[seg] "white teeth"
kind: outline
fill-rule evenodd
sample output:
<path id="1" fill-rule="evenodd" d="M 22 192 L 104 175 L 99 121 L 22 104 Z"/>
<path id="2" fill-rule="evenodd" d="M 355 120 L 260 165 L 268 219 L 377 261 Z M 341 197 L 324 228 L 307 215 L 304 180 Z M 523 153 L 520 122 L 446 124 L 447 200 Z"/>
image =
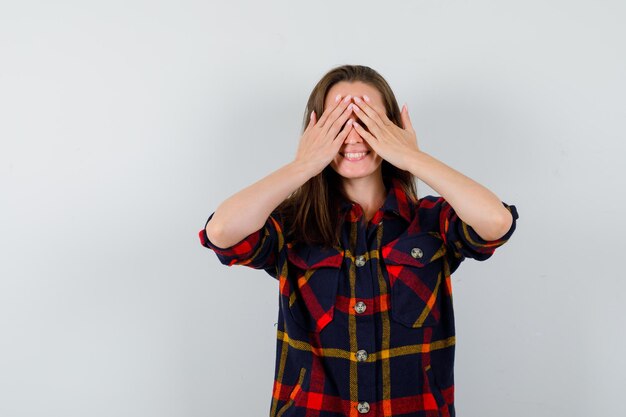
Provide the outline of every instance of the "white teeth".
<path id="1" fill-rule="evenodd" d="M 358 159 L 366 155 L 368 153 L 366 152 L 362 152 L 358 153 L 345 153 L 344 156 L 349 159 Z"/>

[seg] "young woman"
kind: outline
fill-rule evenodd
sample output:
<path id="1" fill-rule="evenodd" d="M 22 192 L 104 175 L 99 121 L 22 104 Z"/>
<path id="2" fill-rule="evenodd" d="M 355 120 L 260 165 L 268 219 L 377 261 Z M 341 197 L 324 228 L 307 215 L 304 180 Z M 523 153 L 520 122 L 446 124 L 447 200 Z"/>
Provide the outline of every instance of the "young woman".
<path id="1" fill-rule="evenodd" d="M 199 233 L 201 244 L 213 250 L 223 264 L 263 269 L 277 280 L 280 293 L 274 387 L 270 408 L 270 417 L 409 416 L 454 416 L 454 359 L 455 337 L 451 275 L 466 257 L 484 261 L 512 236 L 518 216 L 516 207 L 502 202 L 493 192 L 421 150 L 405 104 L 401 111 L 387 82 L 370 67 L 346 65 L 332 69 L 317 83 L 308 100 L 303 131 L 294 160 L 222 202 Z M 416 197 L 416 176 L 442 196 Z"/>

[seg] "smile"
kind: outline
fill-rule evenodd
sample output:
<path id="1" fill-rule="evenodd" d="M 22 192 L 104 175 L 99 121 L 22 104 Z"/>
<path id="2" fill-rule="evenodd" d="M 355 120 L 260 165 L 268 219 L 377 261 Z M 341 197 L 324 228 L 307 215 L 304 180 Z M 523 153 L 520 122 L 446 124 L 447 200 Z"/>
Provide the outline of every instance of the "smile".
<path id="1" fill-rule="evenodd" d="M 358 161 L 363 159 L 370 153 L 368 150 L 367 152 L 349 153 L 341 154 L 343 158 L 349 161 Z"/>

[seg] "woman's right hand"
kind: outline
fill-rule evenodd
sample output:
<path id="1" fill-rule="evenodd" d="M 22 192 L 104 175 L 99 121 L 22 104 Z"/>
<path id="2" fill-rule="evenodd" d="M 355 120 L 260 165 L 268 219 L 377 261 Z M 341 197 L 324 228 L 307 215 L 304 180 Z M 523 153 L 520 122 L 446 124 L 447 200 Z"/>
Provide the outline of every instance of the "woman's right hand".
<path id="1" fill-rule="evenodd" d="M 347 95 L 342 101 L 341 99 L 332 106 L 328 105 L 318 122 L 316 112 L 312 112 L 309 123 L 300 140 L 294 161 L 302 163 L 306 166 L 310 167 L 312 176 L 319 174 L 334 158 L 338 153 L 345 139 L 352 128 L 351 120 L 346 121 L 350 116 L 352 112 L 351 95 Z"/>

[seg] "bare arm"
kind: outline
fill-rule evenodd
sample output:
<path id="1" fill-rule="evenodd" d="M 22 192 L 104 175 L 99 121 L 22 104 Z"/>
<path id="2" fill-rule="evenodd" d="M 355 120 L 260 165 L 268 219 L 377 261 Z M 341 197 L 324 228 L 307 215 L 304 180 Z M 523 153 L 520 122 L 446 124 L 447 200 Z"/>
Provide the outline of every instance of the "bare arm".
<path id="1" fill-rule="evenodd" d="M 449 202 L 460 218 L 473 227 L 476 232 L 485 240 L 496 240 L 505 234 L 512 224 L 513 219 L 511 214 L 503 205 L 500 199 L 491 191 L 485 187 L 430 155 L 421 151 L 414 151 L 408 156 L 410 160 L 411 172 L 431 187 Z"/>
<path id="2" fill-rule="evenodd" d="M 229 247 L 239 242 L 252 233 L 258 230 L 264 225 L 272 211 L 295 190 L 326 167 L 333 159 L 351 128 L 350 124 L 346 122 L 352 111 L 349 105 L 351 96 L 346 96 L 347 100 L 337 101 L 326 109 L 320 119 L 313 113 L 300 141 L 294 161 L 287 164 L 258 181 L 233 195 L 220 204 L 206 227 L 207 236 L 216 245 L 223 248 Z M 345 122 L 345 127 L 341 129 Z"/>
<path id="3" fill-rule="evenodd" d="M 373 105 L 367 96 L 363 96 L 365 101 L 355 98 L 357 105 L 355 111 L 361 121 L 370 128 L 370 133 L 355 122 L 355 128 L 368 142 L 380 156 L 397 167 L 408 171 L 423 181 L 436 191 L 453 207 L 460 218 L 474 229 L 479 236 L 486 240 L 496 240 L 505 235 L 512 225 L 513 217 L 497 196 L 487 188 L 419 149 L 417 138 L 408 113 L 408 108 L 404 105 L 401 114 L 403 129 L 389 120 L 384 110 Z"/>
<path id="4" fill-rule="evenodd" d="M 208 238 L 216 245 L 223 248 L 229 247 L 242 240 L 251 233 L 261 228 L 264 224 L 272 211 L 295 190 L 303 184 L 311 177 L 310 171 L 303 162 L 294 161 L 287 164 L 258 181 L 228 198 L 218 206 L 213 217 L 206 227 Z"/>

